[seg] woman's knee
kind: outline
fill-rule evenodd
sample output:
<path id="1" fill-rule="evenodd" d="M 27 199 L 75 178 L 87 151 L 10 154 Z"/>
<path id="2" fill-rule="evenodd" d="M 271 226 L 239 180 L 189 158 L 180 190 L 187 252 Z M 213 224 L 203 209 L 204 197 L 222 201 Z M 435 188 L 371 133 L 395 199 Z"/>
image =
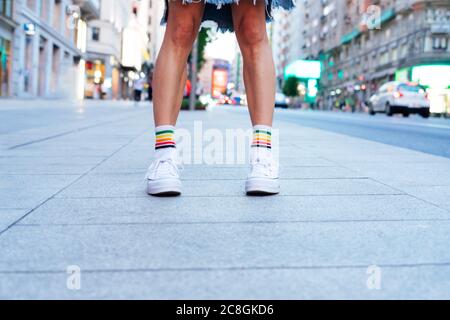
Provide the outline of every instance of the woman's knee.
<path id="1" fill-rule="evenodd" d="M 197 23 L 196 23 L 194 18 L 189 16 L 183 16 L 176 19 L 174 19 L 171 28 L 168 28 L 170 39 L 176 46 L 185 47 L 191 47 L 194 40 L 198 31 L 196 28 Z"/>
<path id="2" fill-rule="evenodd" d="M 246 16 L 242 17 L 236 29 L 236 32 L 242 46 L 250 48 L 253 48 L 261 45 L 261 43 L 264 43 L 267 38 L 266 28 L 265 25 L 265 20 L 262 24 L 259 17 L 255 17 L 251 16 Z"/>

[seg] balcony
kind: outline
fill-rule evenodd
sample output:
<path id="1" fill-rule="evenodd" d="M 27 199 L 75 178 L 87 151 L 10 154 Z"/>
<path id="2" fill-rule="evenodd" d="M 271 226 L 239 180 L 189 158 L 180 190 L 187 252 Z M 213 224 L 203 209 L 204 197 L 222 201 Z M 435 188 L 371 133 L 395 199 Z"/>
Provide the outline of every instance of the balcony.
<path id="1" fill-rule="evenodd" d="M 88 20 L 93 19 L 98 19 L 100 16 L 100 0 L 73 0 L 74 4 L 79 6 L 81 10 L 82 15 L 88 19 Z"/>

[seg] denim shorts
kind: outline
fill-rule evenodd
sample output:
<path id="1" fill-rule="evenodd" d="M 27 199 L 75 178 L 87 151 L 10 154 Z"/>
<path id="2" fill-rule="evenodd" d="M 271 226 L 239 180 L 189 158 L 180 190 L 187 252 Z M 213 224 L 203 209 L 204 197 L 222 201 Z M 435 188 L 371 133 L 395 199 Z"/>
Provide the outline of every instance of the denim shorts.
<path id="1" fill-rule="evenodd" d="M 231 4 L 240 2 L 238 0 L 181 0 L 186 4 L 198 2 L 203 1 L 206 3 L 203 21 L 211 21 L 216 22 L 220 31 L 233 31 L 233 26 L 231 10 Z M 294 6 L 294 0 L 253 0 L 254 2 L 259 1 L 266 1 L 266 17 L 267 21 L 271 21 L 273 19 L 272 14 L 272 10 L 278 8 L 282 8 L 288 10 L 292 9 Z M 166 0 L 166 7 L 163 19 L 162 20 L 162 24 L 165 24 L 167 22 L 168 12 L 168 0 Z"/>

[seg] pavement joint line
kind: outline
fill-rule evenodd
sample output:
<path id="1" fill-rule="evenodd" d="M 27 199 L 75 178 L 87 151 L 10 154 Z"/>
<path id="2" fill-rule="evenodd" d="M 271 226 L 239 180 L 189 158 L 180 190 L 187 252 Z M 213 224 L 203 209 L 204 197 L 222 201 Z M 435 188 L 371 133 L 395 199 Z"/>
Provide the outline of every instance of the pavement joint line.
<path id="1" fill-rule="evenodd" d="M 66 177 L 75 176 L 79 176 L 79 175 L 84 173 L 85 172 L 75 173 L 66 174 L 62 173 L 29 173 L 31 174 L 25 173 L 1 173 L 0 171 L 0 175 L 5 176 L 12 176 L 10 177 L 19 176 L 61 176 L 68 176 Z"/>
<path id="2" fill-rule="evenodd" d="M 338 177 L 322 178 L 318 178 L 312 177 L 310 178 L 279 178 L 280 181 L 293 181 L 314 180 L 371 180 L 371 178 L 369 177 Z M 194 178 L 188 179 L 183 179 L 183 178 L 180 180 L 185 181 L 191 181 L 189 182 L 196 181 L 200 182 L 203 181 L 246 181 L 245 177 L 240 179 L 226 178 L 222 178 L 216 179 L 212 178 L 192 179 Z"/>
<path id="3" fill-rule="evenodd" d="M 283 181 L 300 181 L 307 180 L 305 181 L 312 180 L 373 180 L 369 177 L 340 177 L 322 178 L 318 178 L 312 177 L 310 178 L 281 178 L 278 180 Z M 246 179 L 244 178 L 204 178 L 200 179 L 188 178 L 182 178 L 181 181 L 191 182 L 196 181 L 194 182 L 211 181 L 246 181 Z M 117 174 L 111 173 L 113 174 L 106 174 L 109 175 L 115 176 L 124 175 L 128 175 L 131 173 L 121 173 Z M 89 176 L 105 176 L 105 174 L 92 174 Z M 135 174 L 140 174 L 141 172 L 137 173 L 132 173 Z M 15 175 L 10 175 L 13 176 L 17 176 Z M 66 175 L 69 176 L 71 175 Z"/>
<path id="4" fill-rule="evenodd" d="M 390 193 L 382 194 L 384 193 L 366 194 L 297 194 L 283 195 L 281 194 L 273 196 L 261 197 L 249 197 L 243 191 L 241 195 L 183 195 L 179 197 L 171 199 L 174 200 L 185 198 L 238 198 L 257 199 L 266 198 L 266 199 L 282 197 L 336 197 L 359 196 L 412 196 L 406 193 Z M 147 195 L 140 196 L 98 196 L 88 197 L 78 196 L 80 197 L 72 196 L 63 196 L 53 198 L 55 199 L 119 199 L 160 199 Z"/>
<path id="5" fill-rule="evenodd" d="M 122 121 L 127 120 L 139 117 L 136 115 L 128 117 L 114 120 L 107 121 L 100 123 L 95 124 L 88 126 L 78 128 L 68 131 L 53 135 L 43 138 L 34 140 L 24 143 L 9 147 L 5 150 L 13 150 L 17 149 L 34 144 L 54 139 L 69 135 L 74 133 L 78 133 L 87 130 L 94 128 L 99 127 L 113 123 Z"/>
<path id="6" fill-rule="evenodd" d="M 369 263 L 364 265 L 354 264 L 356 265 L 314 265 L 306 266 L 308 265 L 286 266 L 282 265 L 278 266 L 247 266 L 225 267 L 205 267 L 171 268 L 166 268 L 162 267 L 158 268 L 142 268 L 106 269 L 84 269 L 81 271 L 85 274 L 107 273 L 105 274 L 116 273 L 150 273 L 173 272 L 218 272 L 251 271 L 290 270 L 318 270 L 349 269 L 358 269 L 367 270 Z M 433 267 L 450 267 L 450 262 L 426 262 L 424 263 L 420 263 L 384 264 L 377 264 L 378 267 L 387 269 Z M 8 275 L 17 274 L 27 275 L 42 274 L 67 274 L 67 270 L 13 270 L 9 271 L 5 270 L 0 270 L 0 274 Z"/>
<path id="7" fill-rule="evenodd" d="M 424 199 L 417 196 L 406 191 L 400 189 L 396 187 L 388 185 L 388 184 L 381 181 L 377 179 L 373 178 L 373 180 L 381 184 L 391 188 L 396 191 L 401 192 L 403 192 L 411 197 L 423 202 L 427 204 L 443 210 L 449 213 L 450 213 L 450 209 L 448 209 L 437 204 Z"/>
<path id="8" fill-rule="evenodd" d="M 388 184 L 378 179 L 371 177 L 370 179 L 373 181 L 383 185 L 389 188 L 398 192 L 401 192 L 427 204 L 443 210 L 450 213 L 450 209 L 448 209 L 432 202 L 426 200 L 418 197 L 418 196 L 411 194 L 396 187 Z M 354 170 L 346 166 L 341 164 L 342 167 L 345 168 L 349 170 Z M 327 159 L 327 160 L 333 162 L 331 163 L 339 164 L 335 160 L 331 160 Z M 357 169 L 356 172 L 358 172 Z"/>
<path id="9" fill-rule="evenodd" d="M 102 160 L 77 178 L 75 179 L 66 186 L 61 189 L 39 204 L 21 217 L 8 226 L 2 230 L 0 228 L 0 237 L 9 230 L 15 225 L 31 214 L 43 205 L 48 202 L 59 194 L 72 186 L 98 167 L 103 163 L 130 144 L 134 141 L 139 138 L 147 132 L 147 129 L 134 137 L 117 149 L 107 157 Z"/>
<path id="10" fill-rule="evenodd" d="M 147 226 L 170 225 L 168 226 L 185 225 L 231 225 L 240 224 L 244 225 L 259 224 L 280 224 L 278 225 L 287 224 L 316 224 L 339 223 L 348 223 L 391 222 L 433 222 L 450 221 L 450 218 L 441 218 L 431 219 L 426 219 L 354 219 L 340 220 L 336 219 L 332 220 L 296 220 L 250 221 L 203 221 L 169 222 L 128 222 L 120 223 L 122 222 L 112 223 L 76 223 L 72 224 L 68 223 L 30 224 L 17 224 L 13 227 L 29 228 L 44 227 L 87 227 L 110 226 L 139 226 L 143 225 Z"/>
<path id="11" fill-rule="evenodd" d="M 27 158 L 52 159 L 66 159 L 70 157 L 66 156 L 48 155 L 47 155 L 0 155 L 0 159 L 5 158 L 9 159 L 13 158 L 24 159 L 22 158 Z M 97 159 L 101 159 L 105 158 L 102 156 L 85 155 L 81 156 L 76 156 L 80 158 Z"/>

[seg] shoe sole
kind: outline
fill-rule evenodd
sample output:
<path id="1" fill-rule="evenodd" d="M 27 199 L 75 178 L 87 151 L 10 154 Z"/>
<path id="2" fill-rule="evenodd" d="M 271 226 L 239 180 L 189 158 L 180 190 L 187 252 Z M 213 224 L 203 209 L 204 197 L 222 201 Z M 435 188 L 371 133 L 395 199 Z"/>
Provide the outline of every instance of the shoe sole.
<path id="1" fill-rule="evenodd" d="M 252 178 L 254 179 L 248 179 L 246 183 L 246 194 L 249 196 L 265 196 L 276 195 L 280 193 L 280 185 L 278 179 L 265 179 L 257 178 L 259 179 Z"/>
<path id="2" fill-rule="evenodd" d="M 163 179 L 161 180 L 149 180 L 147 187 L 147 193 L 152 196 L 165 197 L 175 197 L 181 195 L 181 191 L 182 185 L 180 179 Z"/>

